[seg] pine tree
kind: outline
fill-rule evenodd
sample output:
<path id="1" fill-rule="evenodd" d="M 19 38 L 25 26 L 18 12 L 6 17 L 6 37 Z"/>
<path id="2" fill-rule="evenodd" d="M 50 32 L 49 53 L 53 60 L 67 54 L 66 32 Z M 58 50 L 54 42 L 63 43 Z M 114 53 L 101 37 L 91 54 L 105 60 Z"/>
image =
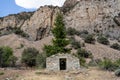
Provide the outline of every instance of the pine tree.
<path id="1" fill-rule="evenodd" d="M 66 39 L 66 30 L 65 25 L 63 19 L 63 15 L 59 13 L 58 13 L 56 18 L 55 21 L 54 26 L 55 24 L 55 29 L 54 27 L 52 31 L 54 38 L 52 41 L 53 45 L 47 45 L 44 47 L 45 53 L 46 51 L 47 56 L 50 56 L 54 54 L 61 53 L 66 53 L 70 51 L 68 48 L 65 47 L 69 44 L 69 40 Z"/>

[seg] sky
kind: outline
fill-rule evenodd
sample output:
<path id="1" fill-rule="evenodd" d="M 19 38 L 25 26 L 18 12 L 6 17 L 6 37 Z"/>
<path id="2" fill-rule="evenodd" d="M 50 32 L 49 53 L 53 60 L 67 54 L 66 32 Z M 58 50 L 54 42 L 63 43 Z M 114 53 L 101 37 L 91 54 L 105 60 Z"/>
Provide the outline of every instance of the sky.
<path id="1" fill-rule="evenodd" d="M 37 9 L 41 6 L 48 5 L 60 6 L 60 7 L 64 4 L 65 0 L 1 0 L 0 3 L 0 17 L 6 16 L 10 14 L 14 14 L 25 11 L 28 12 L 29 11 L 33 11 Z"/>

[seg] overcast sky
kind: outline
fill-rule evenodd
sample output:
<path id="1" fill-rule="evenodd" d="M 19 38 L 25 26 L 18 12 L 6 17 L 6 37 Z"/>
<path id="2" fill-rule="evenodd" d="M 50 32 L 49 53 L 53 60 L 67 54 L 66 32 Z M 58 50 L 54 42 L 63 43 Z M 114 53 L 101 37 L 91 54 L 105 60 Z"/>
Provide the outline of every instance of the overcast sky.
<path id="1" fill-rule="evenodd" d="M 0 5 L 0 17 L 7 16 L 8 14 L 12 14 L 21 12 L 26 11 L 33 11 L 40 7 L 40 6 L 49 5 L 60 6 L 60 7 L 64 4 L 65 0 L 1 0 Z"/>

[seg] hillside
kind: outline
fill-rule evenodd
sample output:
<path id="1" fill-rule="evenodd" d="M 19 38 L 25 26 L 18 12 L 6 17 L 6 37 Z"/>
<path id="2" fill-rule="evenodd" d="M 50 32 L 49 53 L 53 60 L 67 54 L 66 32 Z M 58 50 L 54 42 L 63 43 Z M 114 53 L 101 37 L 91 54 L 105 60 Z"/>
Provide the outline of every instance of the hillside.
<path id="1" fill-rule="evenodd" d="M 37 11 L 31 12 L 21 12 L 23 13 L 9 15 L 5 17 L 0 18 L 0 45 L 3 46 L 9 46 L 12 48 L 13 48 L 15 56 L 20 57 L 23 50 L 24 49 L 28 47 L 34 47 L 40 51 L 41 53 L 42 51 L 43 45 L 46 44 L 50 43 L 52 36 L 51 30 L 54 26 L 54 23 L 56 15 L 58 12 L 62 12 L 64 17 L 64 20 L 66 28 L 72 27 L 80 31 L 86 30 L 90 33 L 92 33 L 96 35 L 98 35 L 102 34 L 109 37 L 112 40 L 119 40 L 120 38 L 120 4 L 119 0 L 74 0 L 66 0 L 65 4 L 60 9 L 59 7 L 47 6 L 40 7 Z M 97 43 L 94 45 L 90 44 L 86 44 L 85 48 L 93 53 L 95 59 L 98 58 L 108 57 L 109 58 L 115 60 L 113 59 L 118 59 L 120 56 L 120 51 L 116 50 L 113 49 L 105 45 L 104 45 Z M 16 27 L 20 29 L 27 37 L 23 35 L 21 37 L 21 33 L 17 34 L 14 34 L 12 30 L 16 29 Z"/>
<path id="2" fill-rule="evenodd" d="M 66 0 L 62 7 L 54 6 L 43 6 L 35 11 L 31 12 L 23 12 L 16 14 L 11 14 L 4 17 L 0 17 L 0 80 L 120 80 L 119 75 L 120 77 L 120 0 Z M 47 57 L 51 56 L 51 54 L 55 54 L 59 52 L 62 53 L 70 53 L 77 59 L 79 68 L 76 72 L 77 66 L 76 62 L 69 55 L 67 59 L 66 56 L 61 56 L 64 58 L 54 56 L 49 60 Z M 59 67 L 54 67 L 61 71 L 49 71 L 47 63 L 51 64 L 54 70 L 53 64 L 54 65 Z M 67 67 L 74 64 L 70 63 L 71 62 L 75 63 L 75 66 L 70 68 L 76 68 L 70 71 Z M 60 67 L 64 67 L 64 69 L 60 69 Z M 51 46 L 52 42 L 54 46 Z M 3 47 L 7 45 L 9 47 Z M 44 45 L 47 50 L 44 49 Z M 45 50 L 46 52 L 48 54 L 45 54 Z M 53 63 L 51 62 L 53 58 Z M 118 70 L 118 72 L 115 71 Z M 50 45 L 46 46 L 45 45 Z"/>

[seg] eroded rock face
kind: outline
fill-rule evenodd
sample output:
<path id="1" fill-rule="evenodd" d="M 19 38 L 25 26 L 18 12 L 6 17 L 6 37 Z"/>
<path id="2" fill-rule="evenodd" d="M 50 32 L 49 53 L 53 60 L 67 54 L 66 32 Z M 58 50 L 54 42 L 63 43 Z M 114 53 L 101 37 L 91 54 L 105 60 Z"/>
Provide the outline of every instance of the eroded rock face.
<path id="1" fill-rule="evenodd" d="M 77 29 L 78 30 L 87 30 L 91 33 L 95 33 L 108 35 L 112 37 L 117 37 L 115 38 L 119 37 L 120 33 L 120 26 L 115 23 L 114 21 L 114 17 L 118 15 L 120 11 L 118 0 L 78 0 L 79 3 L 76 4 L 74 8 L 69 11 L 70 12 L 65 15 L 65 21 L 66 27 L 72 27 Z M 75 0 L 71 0 L 73 1 Z"/>
<path id="2" fill-rule="evenodd" d="M 80 0 L 66 0 L 62 8 L 63 12 L 66 13 L 67 12 L 76 5 L 79 1 Z"/>
<path id="3" fill-rule="evenodd" d="M 117 38 L 120 36 L 120 27 L 119 22 L 120 4 L 120 0 L 66 0 L 65 4 L 63 6 L 61 10 L 59 7 L 47 6 L 45 6 L 40 8 L 36 11 L 35 12 L 27 13 L 25 12 L 14 15 L 10 15 L 3 18 L 0 18 L 0 31 L 5 29 L 8 27 L 21 27 L 22 30 L 30 36 L 29 40 L 40 40 L 45 37 L 50 35 L 50 31 L 54 23 L 56 15 L 58 12 L 62 12 L 62 10 L 64 14 L 64 18 L 65 24 L 67 28 L 70 27 L 76 28 L 78 30 L 86 30 L 90 32 L 91 33 L 103 34 L 108 35 L 114 38 L 114 37 Z"/>
<path id="4" fill-rule="evenodd" d="M 24 30 L 28 35 L 29 33 L 30 39 L 31 40 L 39 40 L 49 35 L 50 33 L 50 31 L 54 23 L 55 19 L 57 13 L 61 11 L 60 10 L 58 7 L 47 6 L 43 6 L 45 7 L 42 7 L 36 11 L 32 17 L 31 16 L 30 20 L 26 20 L 24 24 L 23 24 L 21 28 L 23 29 L 21 30 Z"/>
<path id="5" fill-rule="evenodd" d="M 1 28 L 12 27 L 21 27 L 23 25 L 24 21 L 28 19 L 32 16 L 34 12 L 21 12 L 23 13 L 16 14 L 12 14 L 2 18 L 0 18 L 0 30 Z"/>

